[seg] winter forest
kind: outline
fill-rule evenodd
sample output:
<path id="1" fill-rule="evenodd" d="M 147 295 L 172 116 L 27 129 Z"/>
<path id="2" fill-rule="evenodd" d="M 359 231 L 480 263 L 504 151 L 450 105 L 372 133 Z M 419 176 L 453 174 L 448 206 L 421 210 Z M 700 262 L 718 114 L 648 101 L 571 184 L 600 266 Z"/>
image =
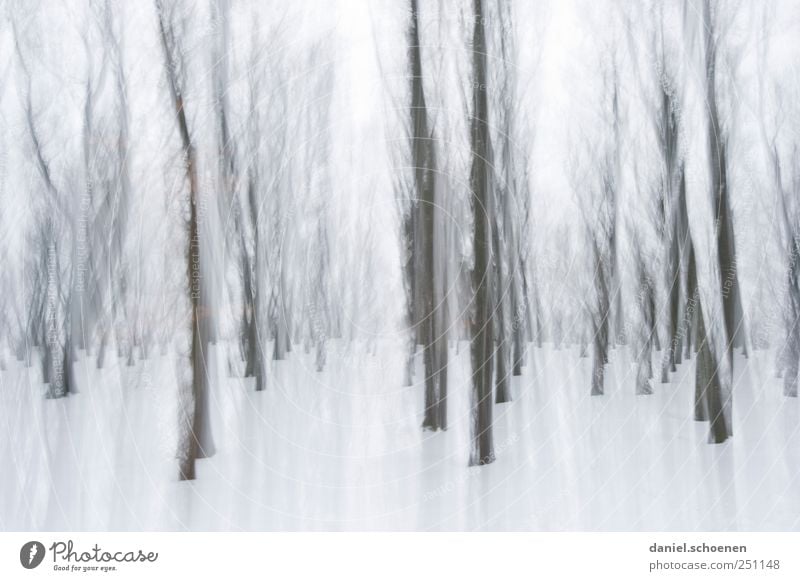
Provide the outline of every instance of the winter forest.
<path id="1" fill-rule="evenodd" d="M 0 530 L 800 530 L 800 84 L 800 4 L 792 0 L 355 0 L 282 2 L 278 0 L 0 0 Z"/>

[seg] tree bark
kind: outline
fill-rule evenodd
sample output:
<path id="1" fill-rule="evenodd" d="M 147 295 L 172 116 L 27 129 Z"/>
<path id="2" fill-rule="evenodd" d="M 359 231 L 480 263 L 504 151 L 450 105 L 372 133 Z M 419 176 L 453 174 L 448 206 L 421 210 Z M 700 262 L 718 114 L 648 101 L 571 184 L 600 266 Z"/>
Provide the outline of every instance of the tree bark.
<path id="1" fill-rule="evenodd" d="M 182 415 L 183 431 L 178 451 L 180 480 L 193 480 L 196 475 L 195 467 L 196 459 L 211 456 L 216 452 L 210 428 L 208 405 L 209 375 L 208 371 L 209 319 L 210 312 L 203 269 L 204 262 L 200 247 L 199 197 L 195 149 L 192 142 L 184 107 L 182 89 L 174 62 L 179 54 L 171 24 L 167 23 L 161 0 L 156 0 L 159 23 L 160 38 L 165 59 L 168 86 L 173 100 L 184 157 L 186 176 L 189 188 L 189 200 L 190 214 L 187 250 L 187 288 L 191 311 L 190 324 L 191 346 L 190 355 L 191 377 L 189 389 L 189 401 L 183 406 Z"/>
<path id="2" fill-rule="evenodd" d="M 417 212 L 412 224 L 416 227 L 412 243 L 412 264 L 417 270 L 413 277 L 416 286 L 414 294 L 417 330 L 419 340 L 423 348 L 423 363 L 425 372 L 423 429 L 434 430 L 446 429 L 447 360 L 448 354 L 446 304 L 446 290 L 443 283 L 444 265 L 442 259 L 437 260 L 437 250 L 442 253 L 446 248 L 446 237 L 442 231 L 446 224 L 439 215 L 439 202 L 437 198 L 437 184 L 435 140 L 430 130 L 423 81 L 417 0 L 411 0 L 411 22 L 409 34 L 411 79 L 411 108 L 410 112 L 412 127 L 411 152 L 414 171 L 414 196 L 411 212 Z"/>
<path id="3" fill-rule="evenodd" d="M 493 222 L 491 200 L 489 167 L 491 156 L 488 126 L 486 43 L 482 0 L 473 0 L 474 14 L 472 61 L 473 80 L 472 99 L 471 139 L 472 162 L 470 176 L 470 185 L 472 197 L 474 265 L 472 275 L 472 285 L 474 308 L 471 329 L 472 395 L 472 450 L 470 460 L 470 465 L 484 465 L 495 461 L 492 428 L 494 345 L 492 312 L 493 302 L 491 283 L 492 238 L 491 227 Z"/>

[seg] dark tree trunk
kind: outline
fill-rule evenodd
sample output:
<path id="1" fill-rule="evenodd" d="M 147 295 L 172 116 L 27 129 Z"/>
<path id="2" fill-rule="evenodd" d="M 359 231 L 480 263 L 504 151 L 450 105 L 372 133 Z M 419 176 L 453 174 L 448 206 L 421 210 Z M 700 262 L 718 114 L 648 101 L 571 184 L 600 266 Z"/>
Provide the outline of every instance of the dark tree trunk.
<path id="1" fill-rule="evenodd" d="M 686 303 L 684 321 L 685 353 L 685 358 L 690 360 L 693 346 L 696 353 L 697 351 L 697 312 L 699 304 L 699 295 L 697 283 L 697 279 L 696 262 L 694 252 L 693 243 L 690 236 L 687 235 L 687 246 L 688 250 L 687 269 L 687 280 Z"/>
<path id="2" fill-rule="evenodd" d="M 183 150 L 186 175 L 189 188 L 189 202 L 190 214 L 187 250 L 187 290 L 191 308 L 190 328 L 191 340 L 190 363 L 191 369 L 190 400 L 182 411 L 182 435 L 178 454 L 181 480 L 194 480 L 196 459 L 212 456 L 215 450 L 210 428 L 208 405 L 209 372 L 207 363 L 209 359 L 209 308 L 200 242 L 199 205 L 199 196 L 195 149 L 192 142 L 184 107 L 183 93 L 174 59 L 180 58 L 180 50 L 177 46 L 172 25 L 168 21 L 161 0 L 156 0 L 161 41 L 167 70 L 167 80 L 174 106 Z"/>
<path id="3" fill-rule="evenodd" d="M 681 357 L 681 332 L 679 320 L 680 315 L 682 278 L 681 255 L 684 246 L 683 235 L 685 200 L 685 183 L 678 155 L 679 121 L 674 93 L 666 84 L 662 82 L 660 116 L 659 120 L 661 149 L 664 170 L 662 204 L 662 214 L 665 221 L 666 240 L 668 244 L 667 268 L 666 274 L 668 310 L 667 315 L 667 348 L 664 352 L 661 369 L 661 383 L 669 383 L 669 372 L 675 372 Z M 662 55 L 661 70 L 665 69 Z"/>
<path id="4" fill-rule="evenodd" d="M 601 252 L 596 241 L 593 241 L 595 264 L 595 287 L 597 295 L 597 309 L 593 315 L 593 366 L 591 382 L 591 395 L 604 395 L 604 368 L 608 361 L 609 335 L 609 320 L 611 313 L 611 308 L 606 271 Z"/>
<path id="5" fill-rule="evenodd" d="M 414 197 L 411 212 L 417 214 L 413 223 L 416 228 L 412 241 L 412 264 L 417 270 L 413 277 L 415 286 L 414 297 L 418 338 L 423 347 L 423 360 L 425 380 L 423 428 L 435 431 L 446 428 L 446 407 L 448 346 L 446 332 L 445 303 L 437 299 L 442 288 L 443 266 L 436 258 L 437 244 L 442 250 L 445 245 L 441 230 L 444 224 L 438 215 L 436 160 L 435 142 L 429 127 L 427 107 L 424 90 L 417 1 L 411 0 L 411 23 L 409 35 L 411 79 L 411 107 L 410 114 L 412 125 L 411 153 L 414 170 Z"/>
<path id="6" fill-rule="evenodd" d="M 603 354 L 604 350 L 603 342 L 599 331 L 595 333 L 595 339 L 593 353 L 593 362 L 591 384 L 591 396 L 604 395 L 604 375 L 605 367 Z"/>
<path id="7" fill-rule="evenodd" d="M 263 348 L 258 330 L 263 321 L 261 315 L 261 303 L 262 297 L 261 290 L 265 276 L 263 272 L 263 260 L 261 248 L 261 223 L 258 212 L 258 205 L 256 197 L 256 188 L 257 176 L 252 174 L 255 170 L 251 169 L 248 179 L 248 204 L 254 240 L 253 244 L 252 273 L 251 264 L 247 261 L 243 242 L 244 298 L 247 311 L 244 318 L 246 327 L 244 331 L 246 346 L 246 356 L 245 377 L 255 377 L 255 391 L 263 391 L 266 386 L 266 374 Z M 253 274 L 256 280 L 253 282 Z"/>
<path id="8" fill-rule="evenodd" d="M 528 319 L 529 312 L 524 307 L 524 303 L 519 300 L 520 291 L 516 284 L 511 287 L 512 327 L 513 354 L 512 365 L 512 376 L 522 376 L 522 367 L 525 363 L 525 324 Z"/>
<path id="9" fill-rule="evenodd" d="M 720 366 L 714 354 L 714 349 L 711 343 L 711 335 L 706 328 L 702 306 L 698 300 L 698 320 L 697 324 L 698 336 L 698 346 L 696 376 L 695 403 L 695 420 L 710 422 L 709 442 L 714 443 L 722 443 L 732 435 L 728 418 L 729 395 L 721 383 L 719 374 Z"/>
<path id="10" fill-rule="evenodd" d="M 74 395 L 78 393 L 75 370 L 75 366 L 77 359 L 77 355 L 72 337 L 66 336 L 65 343 L 62 353 L 63 387 L 64 395 Z"/>
<path id="11" fill-rule="evenodd" d="M 680 311 L 680 267 L 679 246 L 677 238 L 677 227 L 672 230 L 669 254 L 668 275 L 669 279 L 668 294 L 669 307 L 668 318 L 668 344 L 664 354 L 661 372 L 661 383 L 669 383 L 669 372 L 676 372 L 676 364 L 681 348 L 678 322 Z"/>
<path id="12" fill-rule="evenodd" d="M 653 393 L 652 380 L 653 373 L 652 366 L 652 343 L 655 330 L 654 322 L 655 314 L 653 291 L 652 285 L 647 277 L 644 262 L 637 245 L 636 265 L 640 283 L 640 301 L 641 323 L 637 353 L 636 395 L 649 395 Z"/>
<path id="13" fill-rule="evenodd" d="M 107 329 L 103 328 L 101 334 L 101 336 L 97 353 L 96 364 L 96 369 L 101 369 L 104 367 L 108 341 L 108 333 Z"/>
<path id="14" fill-rule="evenodd" d="M 489 165 L 491 157 L 488 124 L 486 38 L 484 27 L 483 0 L 473 0 L 474 14 L 472 61 L 473 81 L 472 100 L 471 139 L 472 162 L 470 176 L 470 185 L 472 197 L 474 265 L 472 275 L 472 286 L 474 305 L 471 334 L 472 392 L 472 447 L 470 465 L 484 465 L 495 461 L 492 428 L 494 346 L 492 308 L 494 303 L 491 290 L 492 226 Z"/>
<path id="15" fill-rule="evenodd" d="M 507 309 L 506 286 L 509 282 L 504 272 L 502 255 L 493 260 L 494 267 L 495 284 L 494 291 L 495 298 L 492 310 L 493 328 L 495 339 L 496 376 L 495 383 L 495 403 L 504 403 L 512 401 L 509 386 L 509 363 L 511 355 L 506 326 L 508 315 Z M 500 252 L 503 247 L 500 240 L 498 223 L 492 224 L 493 244 L 496 254 Z M 508 195 L 507 190 L 504 195 Z"/>

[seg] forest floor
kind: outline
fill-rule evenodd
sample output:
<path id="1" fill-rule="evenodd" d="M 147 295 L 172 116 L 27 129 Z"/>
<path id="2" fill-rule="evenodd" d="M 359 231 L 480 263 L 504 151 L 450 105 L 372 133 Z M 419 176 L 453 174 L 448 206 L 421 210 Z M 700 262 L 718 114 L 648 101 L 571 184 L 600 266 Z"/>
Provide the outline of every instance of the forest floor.
<path id="1" fill-rule="evenodd" d="M 403 344 L 390 342 L 339 349 L 332 343 L 325 372 L 314 371 L 313 356 L 296 349 L 286 361 L 270 362 L 267 391 L 254 392 L 253 381 L 229 373 L 225 346 L 215 347 L 211 401 L 216 456 L 198 461 L 196 481 L 177 482 L 175 361 L 170 357 L 154 357 L 130 367 L 110 356 L 107 369 L 95 370 L 92 359 L 82 358 L 79 367 L 79 395 L 45 401 L 38 369 L 7 360 L 8 369 L 0 373 L 0 530 L 782 530 L 800 530 L 800 401 L 782 396 L 780 380 L 774 377 L 774 351 L 756 351 L 748 360 L 737 355 L 733 403 L 733 438 L 721 446 L 707 444 L 707 424 L 693 421 L 694 359 L 679 366 L 669 385 L 654 381 L 655 395 L 634 395 L 635 370 L 626 348 L 612 350 L 604 397 L 589 397 L 590 358 L 579 358 L 578 349 L 532 348 L 523 376 L 512 378 L 513 402 L 494 406 L 495 463 L 482 467 L 468 467 L 469 421 L 468 347 L 462 343 L 449 368 L 449 430 L 436 433 L 421 431 L 422 387 L 403 387 Z"/>

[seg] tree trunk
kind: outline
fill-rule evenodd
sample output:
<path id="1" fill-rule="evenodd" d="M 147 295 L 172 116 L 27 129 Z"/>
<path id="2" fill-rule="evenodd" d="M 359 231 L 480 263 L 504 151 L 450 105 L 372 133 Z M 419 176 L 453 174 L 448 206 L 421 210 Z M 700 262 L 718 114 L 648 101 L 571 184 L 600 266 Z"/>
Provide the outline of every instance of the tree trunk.
<path id="1" fill-rule="evenodd" d="M 690 360 L 692 353 L 692 348 L 697 353 L 697 339 L 698 335 L 697 326 L 697 320 L 699 301 L 699 295 L 697 283 L 696 263 L 693 245 L 691 238 L 687 236 L 688 257 L 687 264 L 687 281 L 686 302 L 684 322 L 685 352 L 685 358 Z"/>
<path id="2" fill-rule="evenodd" d="M 472 392 L 472 448 L 470 465 L 484 465 L 495 461 L 492 428 L 494 346 L 492 308 L 494 304 L 491 286 L 492 241 L 491 188 L 489 168 L 491 156 L 488 126 L 486 43 L 483 10 L 483 0 L 473 0 L 474 14 L 472 61 L 473 79 L 471 133 L 472 162 L 470 176 L 470 185 L 472 196 L 474 265 L 472 275 L 472 286 L 474 305 L 471 334 Z"/>
<path id="3" fill-rule="evenodd" d="M 787 288 L 788 315 L 787 320 L 787 339 L 785 349 L 785 368 L 783 372 L 783 394 L 788 397 L 798 397 L 798 368 L 800 364 L 800 289 L 798 285 L 800 253 L 800 245 L 797 238 L 792 236 L 790 244 L 789 263 L 786 280 Z M 792 229 L 788 228 L 791 237 Z"/>
<path id="4" fill-rule="evenodd" d="M 446 225 L 441 219 L 437 194 L 436 150 L 429 126 L 427 108 L 424 90 L 417 1 L 411 0 L 410 56 L 411 78 L 411 108 L 410 113 L 412 125 L 411 156 L 414 169 L 414 192 L 416 200 L 412 204 L 412 211 L 417 213 L 414 223 L 416 229 L 412 243 L 413 266 L 417 269 L 413 279 L 417 284 L 414 294 L 415 310 L 419 317 L 417 321 L 419 337 L 423 347 L 423 364 L 425 369 L 424 406 L 423 428 L 435 431 L 446 427 L 446 368 L 448 355 L 445 296 L 442 282 L 445 266 L 437 251 L 443 252 L 446 247 L 446 238 L 441 230 Z"/>
<path id="5" fill-rule="evenodd" d="M 706 330 L 702 306 L 698 300 L 698 345 L 695 398 L 695 419 L 701 421 L 710 421 L 709 442 L 714 443 L 721 443 L 727 440 L 731 435 L 728 413 L 730 399 L 728 394 L 721 384 L 719 376 L 720 366 L 715 356 L 710 333 Z"/>
<path id="6" fill-rule="evenodd" d="M 175 42 L 173 27 L 165 21 L 166 17 L 161 0 L 156 0 L 162 47 L 166 63 L 168 84 L 175 108 L 184 157 L 186 176 L 189 188 L 189 199 L 190 215 L 187 250 L 187 288 L 191 311 L 190 323 L 191 345 L 190 358 L 191 376 L 188 402 L 183 404 L 183 428 L 178 451 L 180 475 L 180 480 L 193 480 L 196 474 L 195 469 L 196 459 L 212 456 L 215 452 L 210 426 L 208 406 L 209 372 L 208 368 L 209 322 L 210 311 L 208 301 L 203 258 L 200 245 L 199 202 L 196 156 L 188 127 L 175 59 L 180 57 L 180 51 Z"/>

